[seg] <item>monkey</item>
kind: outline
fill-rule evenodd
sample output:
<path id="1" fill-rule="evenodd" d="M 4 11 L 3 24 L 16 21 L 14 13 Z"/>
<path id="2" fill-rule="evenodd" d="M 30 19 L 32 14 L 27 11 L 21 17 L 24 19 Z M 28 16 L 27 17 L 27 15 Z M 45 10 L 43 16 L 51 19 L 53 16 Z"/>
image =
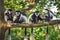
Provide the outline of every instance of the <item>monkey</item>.
<path id="1" fill-rule="evenodd" d="M 45 19 L 44 20 L 49 22 L 52 18 L 53 20 L 54 15 L 55 16 L 52 11 L 51 11 L 47 9 L 45 9 L 45 14 L 46 12 Z"/>
<path id="2" fill-rule="evenodd" d="M 13 22 L 16 23 L 25 23 L 23 22 L 27 23 L 27 18 L 25 13 L 24 15 L 25 12 L 20 11 L 16 11 L 16 12 L 13 18 Z M 15 16 L 15 20 L 14 18 Z"/>
<path id="3" fill-rule="evenodd" d="M 32 12 L 29 17 L 29 22 L 34 23 L 38 23 L 40 21 L 38 20 L 43 20 L 40 16 L 39 11 L 34 11 L 36 12 Z"/>
<path id="4" fill-rule="evenodd" d="M 4 18 L 7 23 L 8 19 L 10 21 L 12 21 L 12 17 L 13 19 L 12 14 L 12 9 L 9 9 L 5 10 L 4 14 Z"/>

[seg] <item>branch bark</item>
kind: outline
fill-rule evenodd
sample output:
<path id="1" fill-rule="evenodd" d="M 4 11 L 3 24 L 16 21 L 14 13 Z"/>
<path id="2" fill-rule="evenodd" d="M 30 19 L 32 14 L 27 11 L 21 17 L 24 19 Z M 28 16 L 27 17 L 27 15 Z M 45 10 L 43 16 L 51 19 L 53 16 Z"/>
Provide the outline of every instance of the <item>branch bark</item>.
<path id="1" fill-rule="evenodd" d="M 0 40 L 4 40 L 5 36 L 6 27 L 5 29 L 4 25 L 4 0 L 0 0 Z"/>

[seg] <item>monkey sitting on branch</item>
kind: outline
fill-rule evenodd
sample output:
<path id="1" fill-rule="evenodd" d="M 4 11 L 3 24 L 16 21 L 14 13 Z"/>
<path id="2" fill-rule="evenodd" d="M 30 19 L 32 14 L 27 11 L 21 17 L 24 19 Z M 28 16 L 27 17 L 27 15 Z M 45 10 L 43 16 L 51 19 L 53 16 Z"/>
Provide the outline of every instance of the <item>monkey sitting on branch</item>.
<path id="1" fill-rule="evenodd" d="M 16 11 L 16 13 L 14 13 L 13 19 L 13 23 L 27 23 L 27 19 L 26 15 L 24 11 Z"/>
<path id="2" fill-rule="evenodd" d="M 30 23 L 37 23 L 42 20 L 43 20 L 40 16 L 39 11 L 34 11 L 36 12 L 32 12 L 29 17 L 30 18 L 28 18 Z"/>
<path id="3" fill-rule="evenodd" d="M 8 19 L 10 21 L 12 21 L 13 17 L 12 16 L 12 9 L 7 9 L 4 13 L 4 18 L 7 23 Z"/>

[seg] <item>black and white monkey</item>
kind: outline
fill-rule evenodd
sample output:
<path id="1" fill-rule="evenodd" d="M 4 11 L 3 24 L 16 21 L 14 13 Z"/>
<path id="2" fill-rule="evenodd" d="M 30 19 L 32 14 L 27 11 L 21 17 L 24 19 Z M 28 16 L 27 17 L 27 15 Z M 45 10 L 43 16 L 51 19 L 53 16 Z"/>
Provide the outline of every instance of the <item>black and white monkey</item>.
<path id="1" fill-rule="evenodd" d="M 12 9 L 7 9 L 4 13 L 4 18 L 7 23 L 8 19 L 10 21 L 12 21 L 12 17 L 13 19 L 12 14 Z"/>
<path id="2" fill-rule="evenodd" d="M 21 11 L 16 11 L 16 12 L 13 18 L 13 22 L 16 23 L 24 23 L 22 22 L 27 23 L 27 18 L 25 12 Z"/>
<path id="3" fill-rule="evenodd" d="M 53 12 L 47 9 L 45 9 L 45 12 L 47 15 L 46 14 L 44 19 L 45 21 L 49 21 L 54 18 L 55 18 L 55 16 Z"/>
<path id="4" fill-rule="evenodd" d="M 35 11 L 34 13 L 33 11 L 31 15 L 30 13 L 29 19 L 28 19 L 30 23 L 38 23 L 40 21 L 38 20 L 43 20 L 40 16 L 39 11 Z"/>

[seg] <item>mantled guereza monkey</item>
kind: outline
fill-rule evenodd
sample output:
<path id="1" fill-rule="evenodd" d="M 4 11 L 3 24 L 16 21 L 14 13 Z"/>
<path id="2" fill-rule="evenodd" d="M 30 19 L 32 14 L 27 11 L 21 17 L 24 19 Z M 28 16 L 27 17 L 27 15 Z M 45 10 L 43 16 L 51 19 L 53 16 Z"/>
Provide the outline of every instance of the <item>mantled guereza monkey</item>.
<path id="1" fill-rule="evenodd" d="M 16 11 L 16 12 L 13 18 L 13 22 L 16 23 L 23 23 L 23 22 L 27 23 L 27 18 L 25 12 L 21 11 Z"/>
<path id="2" fill-rule="evenodd" d="M 48 14 L 45 16 L 45 21 L 49 21 L 55 16 L 52 11 L 51 11 L 47 9 L 44 9 L 47 11 L 44 11 Z"/>
<path id="3" fill-rule="evenodd" d="M 7 23 L 8 19 L 10 21 L 12 21 L 12 17 L 13 19 L 12 14 L 12 9 L 9 9 L 5 11 L 4 14 L 4 18 Z"/>
<path id="4" fill-rule="evenodd" d="M 42 19 L 40 16 L 39 11 L 34 11 L 36 12 L 32 12 L 32 14 L 30 14 L 29 18 L 29 22 L 36 23 L 38 23 L 40 19 L 41 21 Z"/>

